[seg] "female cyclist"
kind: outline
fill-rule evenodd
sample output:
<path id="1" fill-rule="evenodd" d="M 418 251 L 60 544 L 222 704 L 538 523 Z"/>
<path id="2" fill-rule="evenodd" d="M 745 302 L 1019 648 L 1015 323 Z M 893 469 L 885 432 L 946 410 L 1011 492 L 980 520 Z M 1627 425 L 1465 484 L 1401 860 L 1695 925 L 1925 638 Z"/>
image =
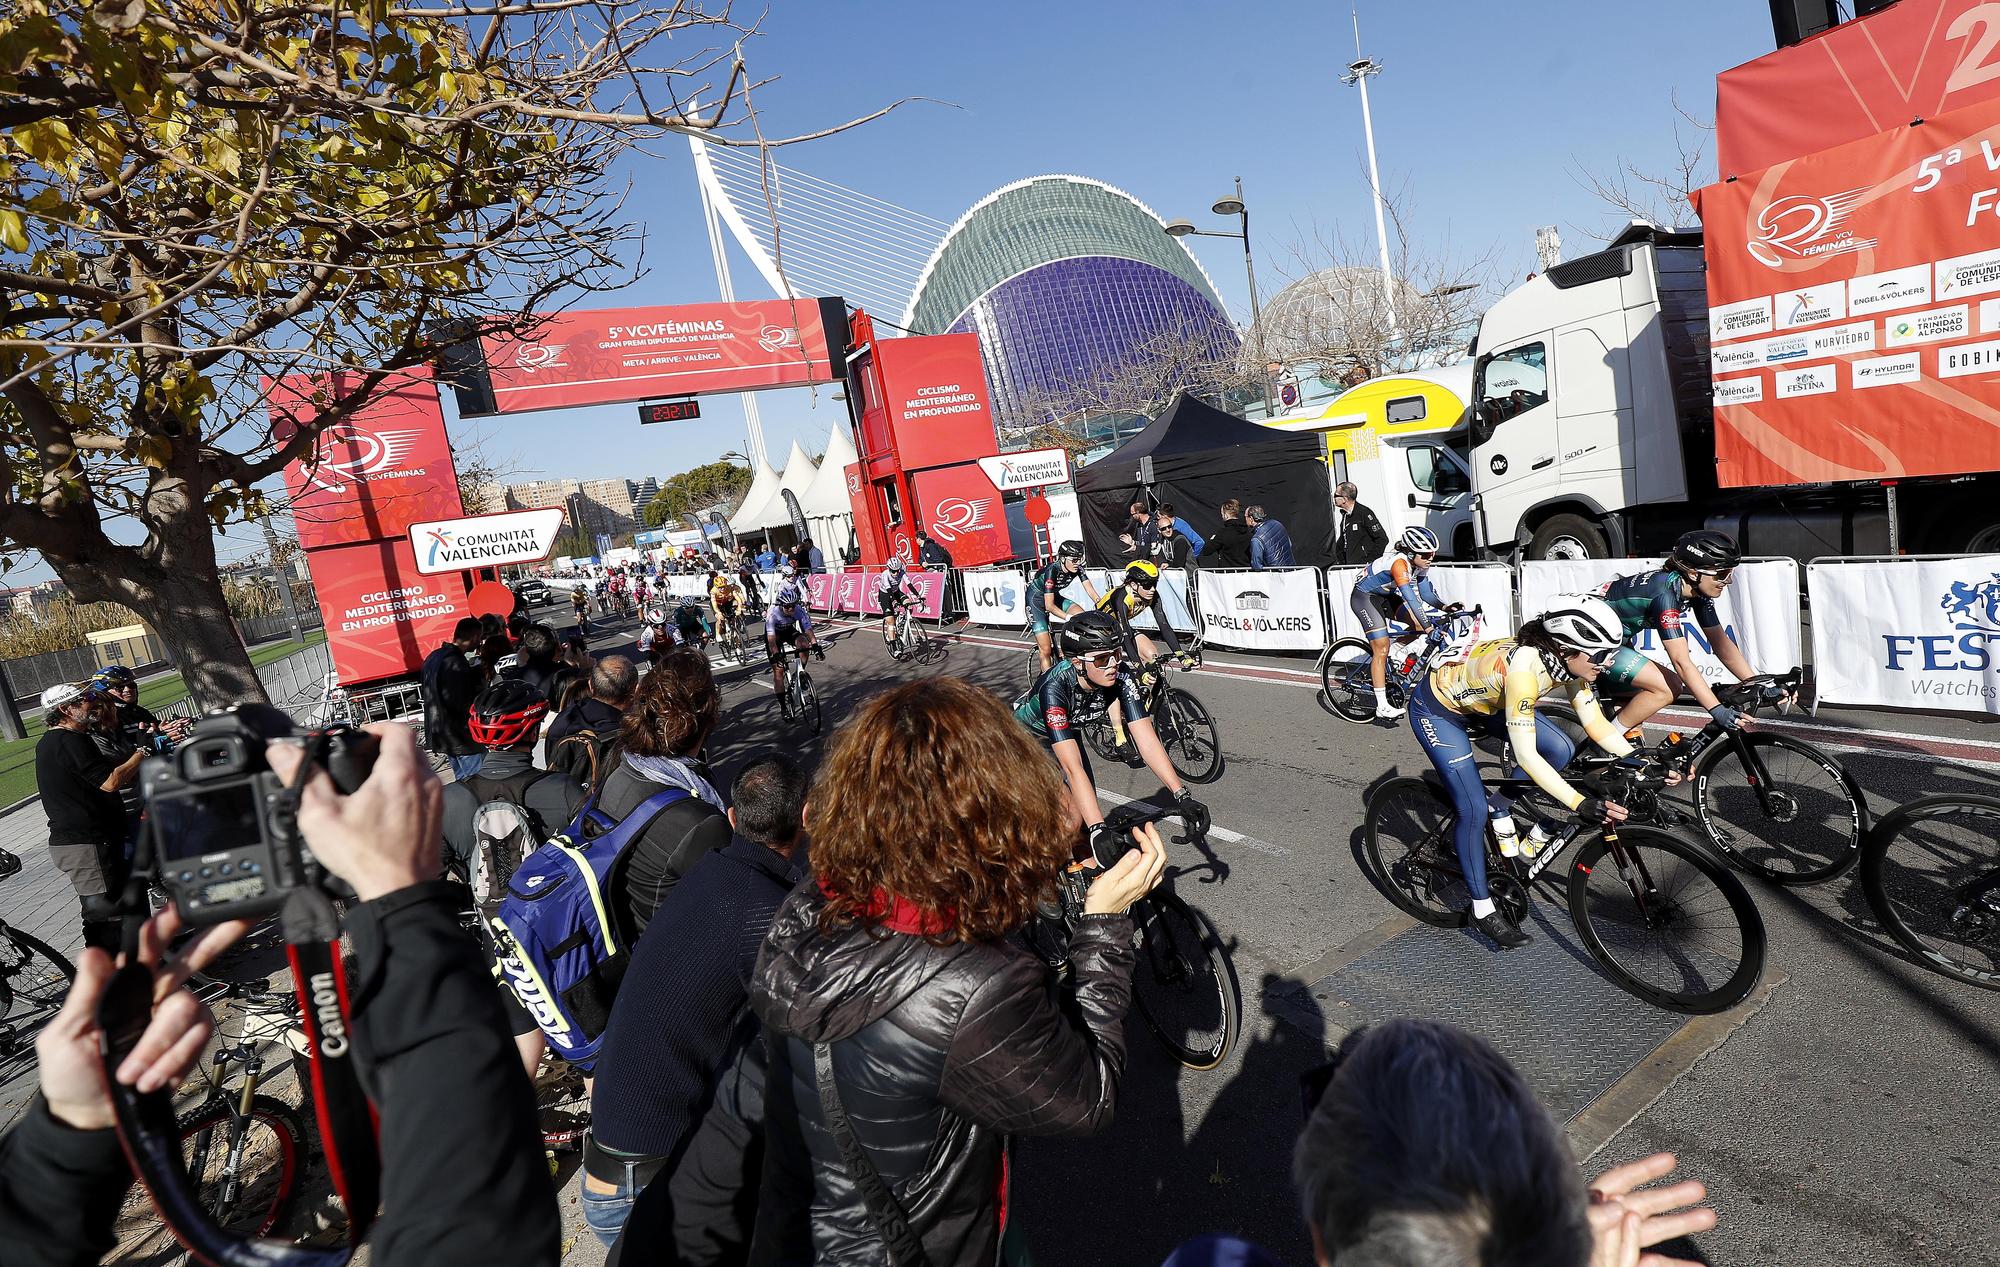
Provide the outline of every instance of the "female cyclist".
<path id="1" fill-rule="evenodd" d="M 1051 620 L 1063 618 L 1081 609 L 1077 605 L 1064 599 L 1062 594 L 1073 581 L 1080 581 L 1093 603 L 1098 602 L 1098 595 L 1087 578 L 1082 575 L 1085 552 L 1082 541 L 1070 540 L 1060 545 L 1053 560 L 1034 575 L 1028 587 L 1029 627 L 1035 638 L 1042 673 L 1046 674 L 1055 661 Z"/>
<path id="2" fill-rule="evenodd" d="M 1402 716 L 1403 709 L 1389 705 L 1385 684 L 1391 621 L 1406 621 L 1410 630 L 1423 630 L 1433 622 L 1425 606 L 1443 607 L 1427 573 L 1439 549 L 1438 537 L 1427 529 L 1414 526 L 1404 530 L 1394 548 L 1366 567 L 1351 593 L 1350 605 L 1369 641 L 1371 654 L 1371 679 L 1376 695 L 1376 717 L 1387 720 Z"/>
<path id="3" fill-rule="evenodd" d="M 1540 698 L 1561 687 L 1594 743 L 1617 757 L 1630 754 L 1631 746 L 1602 712 L 1589 685 L 1624 638 L 1620 619 L 1607 603 L 1595 596 L 1560 596 L 1540 616 L 1523 624 L 1514 637 L 1475 644 L 1464 660 L 1435 669 L 1410 695 L 1410 726 L 1447 788 L 1455 810 L 1454 846 L 1470 892 L 1475 926 L 1505 949 L 1519 948 L 1531 940 L 1490 897 L 1483 835 L 1490 818 L 1503 856 L 1518 851 L 1507 799 L 1487 794 L 1474 761 L 1472 739 L 1506 734 L 1518 765 L 1541 789 L 1589 823 L 1622 821 L 1627 814 L 1622 805 L 1584 796 L 1557 773 L 1574 755 L 1568 735 L 1535 710 Z"/>
<path id="4" fill-rule="evenodd" d="M 1158 656 L 1151 639 L 1134 629 L 1132 622 L 1149 610 L 1154 613 L 1157 637 L 1166 645 L 1169 654 L 1178 654 L 1181 649 L 1178 639 L 1158 604 L 1159 568 L 1151 562 L 1137 561 L 1126 566 L 1121 583 L 1107 592 L 1097 605 L 1097 609 L 1113 616 L 1119 628 L 1127 661 L 1135 665 L 1147 665 Z"/>

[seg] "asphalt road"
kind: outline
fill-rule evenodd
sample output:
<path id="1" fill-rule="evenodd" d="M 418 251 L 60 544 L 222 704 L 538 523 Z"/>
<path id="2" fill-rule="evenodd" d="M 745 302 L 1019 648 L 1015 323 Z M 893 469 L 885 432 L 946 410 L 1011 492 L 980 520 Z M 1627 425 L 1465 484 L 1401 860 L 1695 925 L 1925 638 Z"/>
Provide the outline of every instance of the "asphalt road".
<path id="1" fill-rule="evenodd" d="M 1785 890 L 1750 881 L 1770 936 L 1766 994 L 1699 1040 L 1672 1042 L 1620 1085 L 1620 1104 L 1600 1106 L 1584 1147 L 1609 1138 L 1585 1163 L 1586 1174 L 1661 1148 L 1679 1153 L 1683 1174 L 1704 1180 L 1721 1220 L 1700 1243 L 1714 1263 L 2000 1265 L 2000 996 L 1935 976 L 1909 963 L 1878 930 L 1851 875 L 1812 890 Z M 1427 767 L 1406 728 L 1349 725 L 1319 708 L 1301 662 L 1221 657 L 1267 669 L 1267 681 L 1204 670 L 1185 680 L 1217 717 L 1227 761 L 1220 779 L 1202 792 L 1217 825 L 1211 858 L 1179 840 L 1172 847 L 1179 892 L 1209 914 L 1228 940 L 1245 998 L 1244 1034 L 1222 1069 L 1194 1074 L 1169 1063 L 1135 1022 L 1116 1124 L 1091 1141 L 1024 1140 L 1015 1157 L 1014 1198 L 1039 1264 L 1157 1263 L 1180 1241 L 1207 1231 L 1241 1231 L 1299 1267 L 1312 1262 L 1287 1170 L 1300 1116 L 1296 1078 L 1347 1030 L 1338 1013 L 1317 1024 L 1277 1019 L 1267 1002 L 1332 969 L 1356 947 L 1380 938 L 1396 914 L 1358 869 L 1353 842 L 1368 788 L 1383 776 Z M 1913 738 L 1851 733 L 1839 753 L 1878 811 L 1922 794 L 1955 790 L 2000 792 L 2000 745 L 1968 720 L 1900 717 L 1863 720 Z M 1011 696 L 1019 690 L 1020 644 L 1005 633 L 971 630 L 939 664 L 910 669 L 889 661 L 874 631 L 834 625 L 828 661 L 813 670 L 831 731 L 871 692 L 913 674 L 953 673 Z M 762 667 L 723 670 L 724 715 L 711 755 L 725 780 L 750 756 L 775 747 L 815 762 L 825 741 L 783 728 Z M 1105 792 L 1131 799 L 1158 793 L 1149 775 L 1097 761 Z M 1446 956 L 1486 950 L 1462 934 L 1429 929 Z M 1404 984 L 1415 1013 L 1437 982 L 1415 975 Z M 565 1261 L 596 1262 L 596 1246 L 583 1233 Z M 1495 1023 L 1535 1025 L 1536 1017 L 1511 1015 Z M 1947 749 L 1922 737 L 1967 740 Z"/>

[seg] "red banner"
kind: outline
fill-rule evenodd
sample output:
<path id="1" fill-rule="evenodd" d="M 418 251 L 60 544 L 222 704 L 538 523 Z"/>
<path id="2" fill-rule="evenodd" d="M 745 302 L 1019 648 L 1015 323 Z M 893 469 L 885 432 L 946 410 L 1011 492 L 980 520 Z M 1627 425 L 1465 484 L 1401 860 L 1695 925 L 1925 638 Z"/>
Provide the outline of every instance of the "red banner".
<path id="1" fill-rule="evenodd" d="M 860 608 L 861 598 L 862 574 L 858 572 L 840 573 L 836 578 L 830 610 L 841 612 L 857 612 Z"/>
<path id="2" fill-rule="evenodd" d="M 303 548 L 356 543 L 403 535 L 412 523 L 457 517 L 463 509 L 436 387 L 428 370 L 420 367 L 399 373 L 392 387 L 319 435 L 315 458 L 288 465 L 283 473 Z M 318 389 L 326 399 L 336 387 L 317 375 L 292 375 L 264 385 L 275 438 L 282 443 L 318 415 L 313 396 Z"/>
<path id="3" fill-rule="evenodd" d="M 1725 486 L 1769 485 L 1990 471 L 2000 464 L 2000 169 L 2000 98 L 1701 189 L 1697 203 L 1705 228 L 1718 480 Z"/>
<path id="4" fill-rule="evenodd" d="M 455 622 L 470 613 L 462 574 L 421 576 L 406 537 L 380 542 L 321 549 L 309 553 L 308 562 L 323 615 L 332 663 L 342 686 L 349 686 L 415 673 L 429 652 L 450 638 Z"/>
<path id="5" fill-rule="evenodd" d="M 830 573 L 812 573 L 807 578 L 809 609 L 825 612 L 829 611 L 834 592 L 836 576 Z"/>
<path id="6" fill-rule="evenodd" d="M 1012 549 L 1001 495 L 975 461 L 967 461 L 960 465 L 916 472 L 912 477 L 921 524 L 930 537 L 942 544 L 959 567 L 975 567 L 1012 558 Z"/>
<path id="7" fill-rule="evenodd" d="M 1718 75 L 1716 123 L 1718 170 L 1725 177 L 1754 171 L 2000 95 L 2000 5 L 1988 0 L 1902 0 L 1891 7 Z"/>
<path id="8" fill-rule="evenodd" d="M 844 377 L 845 311 L 840 300 L 799 299 L 602 310 L 548 315 L 533 336 L 480 339 L 484 363 L 482 386 L 490 389 L 490 403 L 467 406 L 482 393 L 460 389 L 461 414 L 504 414 L 705 393 L 754 390 L 840 381 Z M 480 380 L 480 372 L 455 375 L 455 382 Z"/>
<path id="9" fill-rule="evenodd" d="M 882 402 L 900 466 L 907 471 L 970 460 L 999 451 L 992 419 L 991 401 L 976 334 L 959 334 L 876 340 L 874 354 L 886 400 Z"/>

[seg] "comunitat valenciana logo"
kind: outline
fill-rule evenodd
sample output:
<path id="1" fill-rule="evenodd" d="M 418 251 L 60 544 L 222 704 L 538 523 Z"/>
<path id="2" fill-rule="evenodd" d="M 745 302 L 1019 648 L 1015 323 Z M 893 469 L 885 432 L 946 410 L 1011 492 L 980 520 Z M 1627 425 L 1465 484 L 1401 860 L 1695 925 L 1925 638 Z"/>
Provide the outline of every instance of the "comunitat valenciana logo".
<path id="1" fill-rule="evenodd" d="M 2000 642 L 2000 572 L 1983 579 L 1952 581 L 1939 599 L 1939 606 L 1955 632 L 1947 634 L 1885 634 L 1885 667 L 1891 671 L 1968 672 L 1984 674 L 1992 668 L 2000 650 L 1993 645 Z"/>
<path id="2" fill-rule="evenodd" d="M 1792 261 L 1813 259 L 1875 246 L 1877 239 L 1857 237 L 1846 225 L 1854 210 L 1869 192 L 1866 186 L 1822 196 L 1792 195 L 1774 200 L 1759 213 L 1756 225 L 1757 235 L 1746 243 L 1746 251 L 1760 263 L 1775 270 Z"/>

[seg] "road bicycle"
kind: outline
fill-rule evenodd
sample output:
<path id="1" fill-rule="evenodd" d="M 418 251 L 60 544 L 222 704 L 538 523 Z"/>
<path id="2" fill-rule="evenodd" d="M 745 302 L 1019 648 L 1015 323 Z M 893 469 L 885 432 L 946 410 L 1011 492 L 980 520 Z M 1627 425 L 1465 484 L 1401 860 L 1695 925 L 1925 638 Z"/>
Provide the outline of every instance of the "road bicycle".
<path id="1" fill-rule="evenodd" d="M 1864 895 L 1885 929 L 1925 966 L 1942 974 L 1986 989 L 2000 990 L 2000 798 L 1974 795 L 1942 795 L 1918 799 L 1891 812 L 1871 829 L 1860 855 L 1860 874 Z"/>
<path id="2" fill-rule="evenodd" d="M 1533 889 L 1561 897 L 1588 952 L 1611 981 L 1633 996 L 1676 1013 L 1707 1014 L 1725 1010 L 1746 999 L 1761 977 L 1766 957 L 1766 929 L 1745 885 L 1707 851 L 1660 826 L 1629 821 L 1621 825 L 1565 825 L 1533 857 L 1502 858 L 1489 830 L 1484 836 L 1491 898 L 1519 925 L 1528 921 Z M 1471 898 L 1453 843 L 1456 813 L 1448 796 L 1429 778 L 1388 779 L 1368 799 L 1364 842 L 1369 878 L 1396 907 L 1438 928 L 1469 924 Z M 1580 771 L 1572 765 L 1572 778 L 1608 800 L 1639 804 L 1666 785 L 1663 762 L 1628 759 Z M 1515 820 L 1564 813 L 1528 779 L 1504 779 L 1487 784 L 1515 800 Z"/>
<path id="3" fill-rule="evenodd" d="M 1175 770 L 1189 783 L 1210 783 L 1220 776 L 1223 761 L 1218 728 L 1211 713 L 1191 691 L 1168 684 L 1168 670 L 1191 671 L 1201 664 L 1201 646 L 1198 641 L 1180 655 L 1158 658 L 1145 667 L 1127 665 L 1125 670 L 1139 674 L 1142 695 L 1157 734 Z M 1131 764 L 1139 759 L 1128 733 L 1122 743 L 1107 711 L 1085 721 L 1081 732 L 1092 752 L 1105 759 Z"/>
<path id="4" fill-rule="evenodd" d="M 781 661 L 786 665 L 784 693 L 780 696 L 781 715 L 785 721 L 803 725 L 810 733 L 819 734 L 823 724 L 821 704 L 813 690 L 811 677 L 805 666 L 806 650 L 795 643 L 780 648 Z"/>
<path id="5" fill-rule="evenodd" d="M 272 1056 L 283 1047 L 303 1097 L 310 1085 L 304 1062 L 309 1050 L 296 996 L 255 985 L 208 982 L 196 991 L 205 1003 L 238 1005 L 218 1024 L 218 1045 L 202 1075 L 207 1087 L 201 1099 L 177 1115 L 183 1162 L 204 1210 L 225 1230 L 242 1239 L 264 1236 L 284 1220 L 300 1192 L 302 1172 L 309 1154 L 304 1123 L 305 1112 L 261 1091 Z M 116 1222 L 119 1249 L 113 1260 L 141 1259 L 178 1249 L 143 1186 L 133 1187 Z"/>
<path id="6" fill-rule="evenodd" d="M 1391 707 L 1404 708 L 1410 693 L 1420 684 L 1447 649 L 1476 641 L 1483 624 L 1483 607 L 1464 608 L 1454 605 L 1445 608 L 1442 620 L 1424 632 L 1392 641 L 1385 671 L 1384 692 Z M 1335 641 L 1321 657 L 1322 698 L 1337 715 L 1355 724 L 1371 724 L 1377 719 L 1377 700 L 1371 674 L 1371 648 L 1368 639 L 1348 637 Z"/>
<path id="7" fill-rule="evenodd" d="M 1840 762 L 1824 750 L 1802 739 L 1760 730 L 1727 729 L 1712 720 L 1694 735 L 1668 737 L 1674 760 L 1688 771 L 1692 815 L 1705 839 L 1738 869 L 1789 888 L 1818 884 L 1846 872 L 1858 861 L 1871 817 L 1863 791 Z M 1804 673 L 1796 667 L 1785 675 L 1760 675 L 1714 688 L 1718 701 L 1751 717 L 1766 708 L 1785 709 L 1796 696 Z M 1572 709 L 1556 703 L 1545 711 L 1582 733 Z M 1678 826 L 1686 819 L 1663 802 L 1661 825 Z"/>
<path id="8" fill-rule="evenodd" d="M 943 641 L 932 637 L 917 618 L 912 603 L 906 602 L 898 605 L 894 617 L 891 634 L 884 642 L 893 660 L 926 663 L 943 657 L 947 649 Z"/>
<path id="9" fill-rule="evenodd" d="M 1173 890 L 1171 871 L 1152 892 L 1134 902 L 1129 912 L 1135 928 L 1133 999 L 1149 1030 L 1173 1059 L 1193 1071 L 1215 1069 L 1226 1059 L 1240 1030 L 1241 995 L 1219 936 L 1207 915 L 1183 901 Z M 1028 947 L 1065 982 L 1070 975 L 1068 943 L 1083 912 L 1088 883 L 1098 872 L 1086 864 L 1075 864 L 1060 878 L 1060 915 L 1033 917 L 1022 931 Z M 1114 828 L 1128 833 L 1143 817 L 1118 822 Z"/>
<path id="10" fill-rule="evenodd" d="M 0 1082 L 8 1081 L 34 1060 L 34 1040 L 44 1025 L 59 1011 L 76 971 L 71 961 L 44 942 L 0 920 Z M 18 873 L 23 865 L 18 856 L 0 849 L 0 882 Z"/>
<path id="11" fill-rule="evenodd" d="M 725 615 L 718 609 L 714 614 L 717 655 L 740 664 L 744 662 L 745 653 L 740 624 L 740 616 Z"/>

